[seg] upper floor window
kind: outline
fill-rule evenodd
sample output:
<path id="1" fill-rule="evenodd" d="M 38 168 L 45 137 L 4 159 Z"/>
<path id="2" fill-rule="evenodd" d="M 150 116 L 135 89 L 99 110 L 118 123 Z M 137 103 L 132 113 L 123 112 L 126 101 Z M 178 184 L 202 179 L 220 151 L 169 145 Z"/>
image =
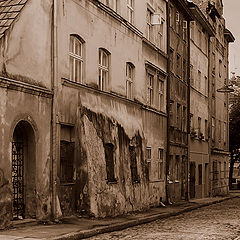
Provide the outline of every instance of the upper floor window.
<path id="1" fill-rule="evenodd" d="M 180 16 L 179 12 L 176 12 L 176 32 L 179 33 L 180 33 Z"/>
<path id="2" fill-rule="evenodd" d="M 70 39 L 69 55 L 70 59 L 70 80 L 75 82 L 82 83 L 83 79 L 83 65 L 84 61 L 83 56 L 83 41 L 78 38 L 77 36 L 71 34 Z"/>
<path id="3" fill-rule="evenodd" d="M 151 40 L 152 36 L 153 27 L 152 23 L 152 19 L 153 13 L 150 9 L 147 9 L 147 39 L 150 40 Z"/>
<path id="4" fill-rule="evenodd" d="M 126 66 L 126 95 L 128 99 L 133 99 L 133 88 L 134 72 L 134 65 L 131 63 L 127 63 Z"/>
<path id="5" fill-rule="evenodd" d="M 132 24 L 133 24 L 134 18 L 134 0 L 127 0 L 127 9 L 128 21 Z"/>
<path id="6" fill-rule="evenodd" d="M 147 74 L 148 90 L 148 103 L 149 105 L 153 105 L 153 96 L 154 98 L 153 94 L 153 90 L 154 84 L 153 86 L 154 82 L 154 75 L 153 75 L 149 73 Z"/>
<path id="7" fill-rule="evenodd" d="M 107 6 L 111 8 L 115 11 L 117 11 L 117 1 L 119 0 L 103 0 L 103 3 L 107 5 Z"/>
<path id="8" fill-rule="evenodd" d="M 159 110 L 164 111 L 164 101 L 165 103 L 164 98 L 164 82 L 159 76 L 158 87 L 158 104 Z"/>
<path id="9" fill-rule="evenodd" d="M 183 40 L 185 40 L 186 42 L 187 38 L 187 22 L 185 19 L 183 22 Z"/>
<path id="10" fill-rule="evenodd" d="M 107 90 L 109 78 L 109 53 L 104 49 L 99 49 L 99 84 L 99 90 L 103 90 L 101 91 Z"/>

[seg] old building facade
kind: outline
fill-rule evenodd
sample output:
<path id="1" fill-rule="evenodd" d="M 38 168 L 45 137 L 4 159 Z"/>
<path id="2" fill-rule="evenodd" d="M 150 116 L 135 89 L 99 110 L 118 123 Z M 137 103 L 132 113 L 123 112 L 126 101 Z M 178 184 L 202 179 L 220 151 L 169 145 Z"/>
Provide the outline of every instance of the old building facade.
<path id="1" fill-rule="evenodd" d="M 222 159 L 221 170 L 227 161 L 227 143 L 215 147 L 210 129 L 209 142 L 190 139 L 190 113 L 197 116 L 194 111 L 199 107 L 199 116 L 203 119 L 201 125 L 207 120 L 214 130 L 212 118 L 220 119 L 224 129 L 226 121 L 226 140 L 228 119 L 212 109 L 208 114 L 203 109 L 212 102 L 213 93 L 212 80 L 206 69 L 206 61 L 209 61 L 207 51 L 218 53 L 209 46 L 221 46 L 211 39 L 206 50 L 201 50 L 192 37 L 190 43 L 190 22 L 194 19 L 198 27 L 205 30 L 204 36 L 209 39 L 212 32 L 211 27 L 195 7 L 193 11 L 185 0 L 172 1 L 160 0 L 125 1 L 115 0 L 62 0 L 25 0 L 0 2 L 0 61 L 1 76 L 0 81 L 0 126 L 1 132 L 0 153 L 0 228 L 6 227 L 12 219 L 34 218 L 40 220 L 46 220 L 75 214 L 99 217 L 114 216 L 157 206 L 163 201 L 178 201 L 189 197 L 189 162 L 195 161 L 198 166 L 214 165 L 212 159 Z M 208 96 L 193 84 L 190 92 L 190 64 L 209 78 Z M 216 90 L 227 77 L 227 43 L 233 40 L 231 33 L 225 30 L 225 38 L 221 39 L 225 50 L 221 60 L 224 65 L 221 82 L 216 83 Z M 209 184 L 209 192 L 219 193 L 219 185 Z M 201 153 L 195 159 L 194 150 L 201 144 Z M 197 197 L 209 196 L 203 190 L 198 190 Z M 195 62 L 196 58 L 190 58 L 190 53 L 199 55 L 199 64 Z M 210 180 L 214 178 L 213 167 L 209 167 Z M 223 189 L 228 190 L 223 180 Z M 218 97 L 225 100 L 224 94 Z M 210 68 L 214 65 L 210 60 Z M 199 138 L 202 133 L 199 128 Z M 192 101 L 194 108 L 190 108 Z M 216 154 L 223 156 L 218 158 Z"/>
<path id="2" fill-rule="evenodd" d="M 210 196 L 210 189 L 209 172 L 210 162 L 209 129 L 210 113 L 208 105 L 209 105 L 209 64 L 210 60 L 209 51 L 210 38 L 215 35 L 214 29 L 199 8 L 194 3 L 188 3 L 192 13 L 195 17 L 194 21 L 190 21 L 190 83 L 191 87 L 190 94 L 190 140 L 189 145 L 190 149 L 189 176 L 189 192 L 190 198 L 201 198 Z"/>
<path id="3" fill-rule="evenodd" d="M 190 48 L 189 35 L 189 22 L 191 18 L 191 14 L 188 8 L 186 1 L 169 1 L 168 5 L 169 17 L 168 51 L 169 59 L 169 75 L 168 82 L 169 86 L 168 99 L 168 109 L 169 113 L 168 124 L 168 165 L 167 169 L 168 177 L 168 193 L 169 201 L 178 201 L 182 199 L 187 199 L 188 191 L 188 159 L 189 155 L 188 144 L 188 118 L 190 105 L 189 96 L 190 98 L 189 71 L 189 52 Z"/>

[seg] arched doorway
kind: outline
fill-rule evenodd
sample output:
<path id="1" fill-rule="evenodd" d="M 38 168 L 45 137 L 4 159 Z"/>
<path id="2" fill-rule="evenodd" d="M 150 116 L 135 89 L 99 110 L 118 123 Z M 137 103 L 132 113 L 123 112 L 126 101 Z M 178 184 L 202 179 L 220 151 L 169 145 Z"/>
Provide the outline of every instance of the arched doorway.
<path id="1" fill-rule="evenodd" d="M 12 142 L 12 175 L 13 197 L 13 219 L 35 218 L 36 214 L 36 184 L 35 180 L 36 168 L 36 156 L 35 136 L 34 131 L 31 125 L 26 121 L 19 121 L 14 130 Z"/>

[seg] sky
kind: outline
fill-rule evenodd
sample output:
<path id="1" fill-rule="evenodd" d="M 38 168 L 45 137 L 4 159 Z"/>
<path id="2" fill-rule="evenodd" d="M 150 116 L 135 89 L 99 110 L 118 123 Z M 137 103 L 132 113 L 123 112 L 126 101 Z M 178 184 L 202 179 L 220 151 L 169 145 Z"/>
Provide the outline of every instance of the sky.
<path id="1" fill-rule="evenodd" d="M 230 43 L 229 64 L 229 68 L 230 72 L 233 72 L 237 73 L 235 74 L 240 76 L 240 0 L 223 0 L 224 10 L 224 15 L 226 22 L 226 28 L 230 30 L 234 36 L 235 37 L 235 41 L 234 43 Z"/>

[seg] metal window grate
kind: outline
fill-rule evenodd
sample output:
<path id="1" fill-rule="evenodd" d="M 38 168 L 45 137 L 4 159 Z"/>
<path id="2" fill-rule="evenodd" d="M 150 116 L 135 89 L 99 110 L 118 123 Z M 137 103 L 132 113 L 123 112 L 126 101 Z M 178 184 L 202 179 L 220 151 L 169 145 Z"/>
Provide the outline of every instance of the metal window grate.
<path id="1" fill-rule="evenodd" d="M 16 219 L 20 219 L 24 218 L 24 145 L 22 140 L 16 142 L 12 142 L 12 174 L 13 194 L 13 218 Z"/>

